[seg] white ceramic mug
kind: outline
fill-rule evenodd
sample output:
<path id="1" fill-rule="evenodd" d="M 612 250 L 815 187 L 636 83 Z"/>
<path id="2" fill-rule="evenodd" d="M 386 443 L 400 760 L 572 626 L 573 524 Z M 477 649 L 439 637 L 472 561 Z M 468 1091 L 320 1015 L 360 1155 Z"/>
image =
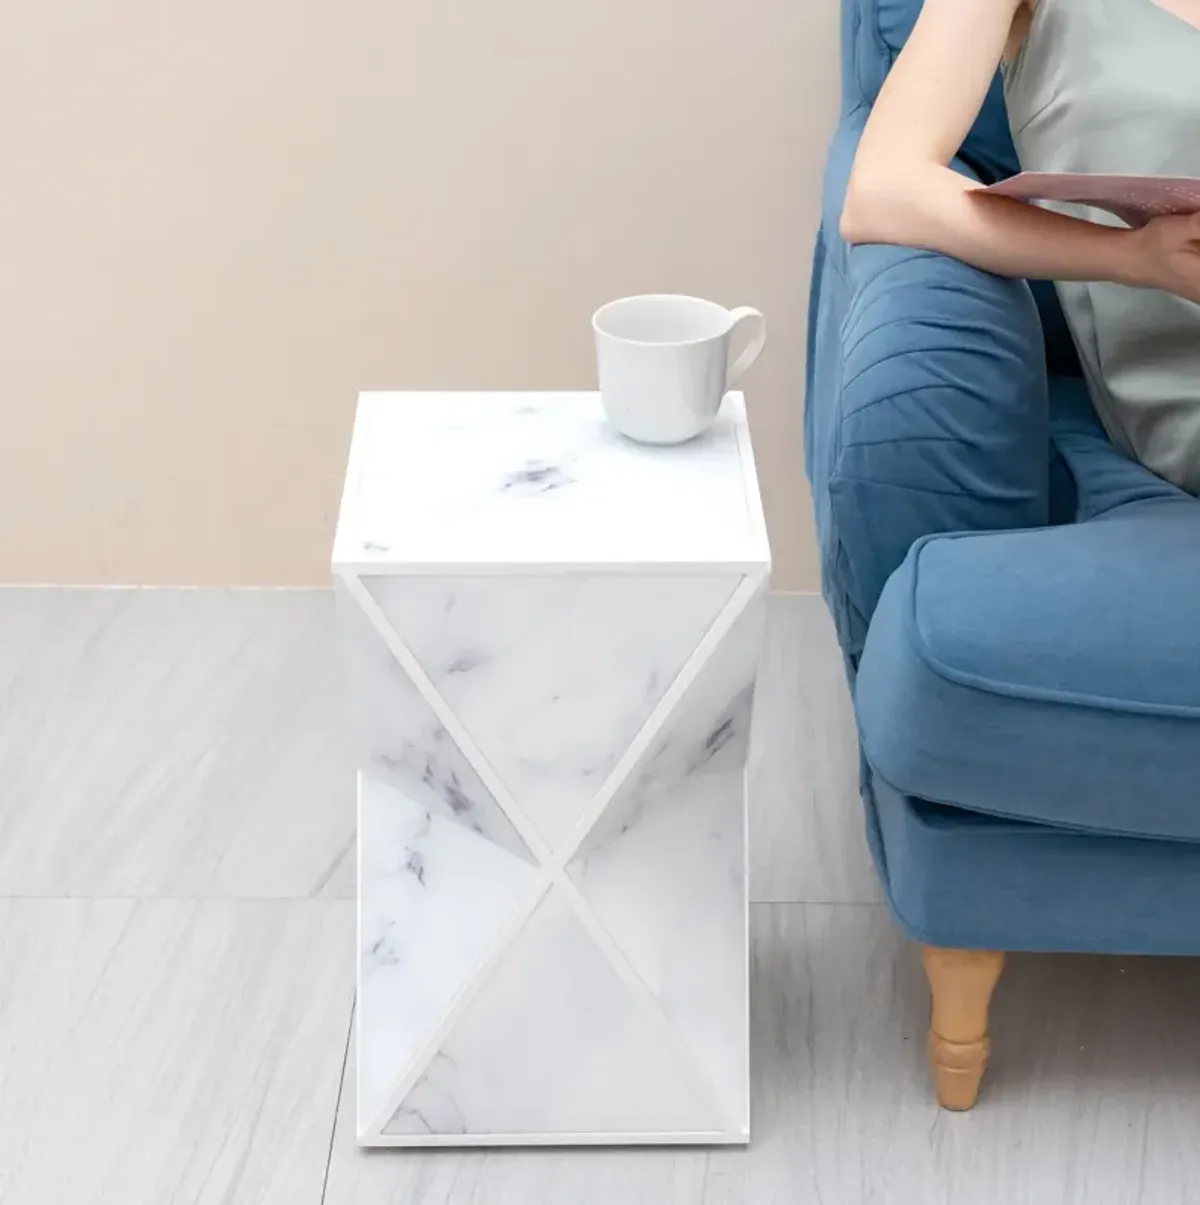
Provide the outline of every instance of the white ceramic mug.
<path id="1" fill-rule="evenodd" d="M 600 308 L 593 316 L 600 392 L 607 417 L 620 432 L 636 441 L 653 444 L 676 444 L 695 438 L 713 424 L 725 393 L 757 358 L 765 344 L 765 322 L 760 312 L 747 306 L 729 310 L 711 301 L 680 295 L 642 295 L 616 300 Z M 731 361 L 731 345 L 734 332 L 746 325 L 755 330 L 747 347 Z"/>

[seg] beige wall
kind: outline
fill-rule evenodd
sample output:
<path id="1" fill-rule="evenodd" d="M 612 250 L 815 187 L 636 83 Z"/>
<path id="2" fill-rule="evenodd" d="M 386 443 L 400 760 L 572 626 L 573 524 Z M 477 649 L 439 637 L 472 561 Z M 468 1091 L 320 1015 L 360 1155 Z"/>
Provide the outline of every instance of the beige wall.
<path id="1" fill-rule="evenodd" d="M 835 0 L 205 0 L 24 0 L 6 7 L 0 54 L 0 406 L 0 576 L 12 582 L 323 583 L 355 391 L 361 387 L 553 387 L 591 384 L 589 311 L 610 296 L 652 289 L 687 291 L 763 308 L 772 331 L 768 351 L 747 380 L 782 586 L 814 585 L 812 542 L 800 452 L 803 331 L 810 237 L 815 226 L 821 159 L 836 107 Z"/>

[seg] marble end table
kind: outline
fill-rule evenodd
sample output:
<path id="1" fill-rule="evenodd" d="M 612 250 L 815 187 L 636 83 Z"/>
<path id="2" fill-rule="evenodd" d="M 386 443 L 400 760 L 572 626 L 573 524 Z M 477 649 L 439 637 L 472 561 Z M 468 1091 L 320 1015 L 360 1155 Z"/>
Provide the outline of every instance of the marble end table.
<path id="1" fill-rule="evenodd" d="M 731 393 L 713 431 L 686 446 L 653 449 L 627 442 L 607 428 L 595 393 L 440 394 L 370 393 L 359 399 L 333 557 L 338 616 L 359 726 L 357 1109 L 359 1142 L 367 1146 L 744 1143 L 749 1135 L 746 752 L 770 558 L 742 397 Z"/>

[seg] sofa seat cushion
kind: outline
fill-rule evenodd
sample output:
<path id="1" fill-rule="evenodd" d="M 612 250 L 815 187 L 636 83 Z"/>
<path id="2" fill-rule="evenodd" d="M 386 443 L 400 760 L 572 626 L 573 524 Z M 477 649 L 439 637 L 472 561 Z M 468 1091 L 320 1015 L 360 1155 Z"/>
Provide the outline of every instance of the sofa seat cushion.
<path id="1" fill-rule="evenodd" d="M 1200 956 L 1200 843 L 1128 838 L 1077 832 L 946 807 L 906 796 L 875 776 L 865 792 L 869 840 L 894 914 L 911 939 L 928 945 L 1020 951 Z"/>
<path id="2" fill-rule="evenodd" d="M 1104 833 L 1200 840 L 1200 502 L 1173 491 L 1131 500 L 1075 525 L 1016 532 L 932 536 L 918 542 L 889 581 L 872 621 L 854 692 L 865 754 L 872 768 L 900 792 L 943 804 L 1027 821 Z"/>

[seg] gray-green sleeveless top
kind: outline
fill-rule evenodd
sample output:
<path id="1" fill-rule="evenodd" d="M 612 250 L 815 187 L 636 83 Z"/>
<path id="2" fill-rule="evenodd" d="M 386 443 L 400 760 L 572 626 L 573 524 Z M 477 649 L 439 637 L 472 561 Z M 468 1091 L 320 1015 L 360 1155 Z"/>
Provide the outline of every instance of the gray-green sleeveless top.
<path id="1" fill-rule="evenodd" d="M 1011 127 L 1021 163 L 1026 170 L 1200 176 L 1200 30 L 1150 0 L 1037 0 L 1029 33 L 1017 58 L 1005 69 L 1005 87 Z M 1107 283 L 1061 283 L 1057 286 L 1097 411 L 1114 441 L 1158 474 L 1195 494 L 1200 494 L 1200 306 L 1168 294 Z M 1092 221 L 1121 225 L 1112 215 L 1083 207 L 1060 207 Z"/>

